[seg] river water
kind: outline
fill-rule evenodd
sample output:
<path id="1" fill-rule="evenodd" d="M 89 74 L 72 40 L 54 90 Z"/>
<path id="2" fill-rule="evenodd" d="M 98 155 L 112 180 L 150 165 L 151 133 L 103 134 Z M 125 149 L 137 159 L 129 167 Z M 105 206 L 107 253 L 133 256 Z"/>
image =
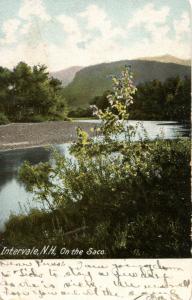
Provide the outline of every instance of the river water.
<path id="1" fill-rule="evenodd" d="M 27 212 L 30 207 L 35 207 L 38 205 L 32 201 L 32 194 L 28 193 L 25 189 L 23 185 L 18 179 L 18 171 L 20 167 L 24 161 L 28 161 L 32 164 L 36 164 L 40 162 L 46 162 L 50 160 L 50 150 L 42 147 L 38 147 L 34 148 L 31 148 L 19 150 L 14 150 L 10 151 L 0 152 L 0 230 L 2 230 L 6 221 L 9 217 L 11 213 Z M 147 121 L 143 121 L 142 124 L 146 130 L 150 139 L 153 139 L 163 131 L 163 138 L 168 139 L 173 139 L 179 137 L 189 136 L 189 129 L 187 129 L 182 125 L 175 122 Z M 57 145 L 55 146 L 61 153 L 66 154 L 68 153 L 69 144 L 63 144 L 61 145 Z M 79 122 L 88 122 L 97 123 L 97 120 L 83 120 Z M 129 121 L 132 126 L 136 125 L 137 121 Z M 140 131 L 139 135 L 136 136 L 136 140 L 144 132 Z"/>

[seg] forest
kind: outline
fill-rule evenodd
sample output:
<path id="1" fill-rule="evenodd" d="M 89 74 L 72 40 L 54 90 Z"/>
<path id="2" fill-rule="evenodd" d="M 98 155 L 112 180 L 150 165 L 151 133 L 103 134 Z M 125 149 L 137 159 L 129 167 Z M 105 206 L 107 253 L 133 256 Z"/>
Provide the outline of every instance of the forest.
<path id="1" fill-rule="evenodd" d="M 166 79 L 163 83 L 159 80 L 152 80 L 148 82 L 137 84 L 137 91 L 135 95 L 135 100 L 129 112 L 130 114 L 129 116 L 131 120 L 160 120 L 171 121 L 186 122 L 190 122 L 190 110 L 191 100 L 190 96 L 191 86 L 191 81 L 189 77 L 181 78 L 178 76 Z M 91 105 L 96 105 L 101 109 L 105 109 L 109 106 L 107 96 L 110 91 L 108 90 L 103 93 L 103 96 L 97 96 L 93 98 L 90 102 Z M 74 117 L 91 117 L 92 112 L 90 108 L 78 108 L 69 112 L 69 116 Z"/>

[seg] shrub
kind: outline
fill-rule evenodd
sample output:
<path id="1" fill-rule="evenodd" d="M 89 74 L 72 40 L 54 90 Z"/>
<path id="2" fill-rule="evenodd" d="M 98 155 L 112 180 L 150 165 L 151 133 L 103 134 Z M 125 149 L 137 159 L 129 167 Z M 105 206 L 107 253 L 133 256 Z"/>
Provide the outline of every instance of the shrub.
<path id="1" fill-rule="evenodd" d="M 0 112 L 0 125 L 4 125 L 9 123 L 9 119 L 7 117 L 4 113 Z"/>

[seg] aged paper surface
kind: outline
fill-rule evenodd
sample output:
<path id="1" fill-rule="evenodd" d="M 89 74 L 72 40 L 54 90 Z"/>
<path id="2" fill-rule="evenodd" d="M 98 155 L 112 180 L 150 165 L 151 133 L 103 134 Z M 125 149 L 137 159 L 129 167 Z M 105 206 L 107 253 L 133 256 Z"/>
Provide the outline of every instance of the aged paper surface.
<path id="1" fill-rule="evenodd" d="M 74 300 L 79 299 L 83 300 L 94 299 L 127 299 L 134 300 L 138 299 L 145 300 L 188 300 L 192 299 L 192 287 L 191 283 L 192 271 L 192 267 L 191 260 L 187 259 L 179 260 L 171 259 L 162 259 L 158 260 L 152 259 L 147 259 L 143 260 L 137 259 L 115 259 L 111 260 L 0 260 L 0 299 L 10 300 L 25 299 L 61 299 Z"/>
<path id="2" fill-rule="evenodd" d="M 20 205 L 25 208 L 29 195 L 18 179 L 18 172 L 26 159 L 33 165 L 50 161 L 50 154 L 42 147 L 55 144 L 66 154 L 66 144 L 73 141 L 76 127 L 91 131 L 95 120 L 83 122 L 82 117 L 90 118 L 89 104 L 105 104 L 105 92 L 109 89 L 108 80 L 111 74 L 116 76 L 125 65 L 130 66 L 135 74 L 137 84 L 144 82 L 149 102 L 142 112 L 142 96 L 135 113 L 130 116 L 135 121 L 144 121 L 152 141 L 156 136 L 159 121 L 164 121 L 165 139 L 176 139 L 175 132 L 180 132 L 181 137 L 189 138 L 189 128 L 182 123 L 189 122 L 189 93 L 182 99 L 181 95 L 185 95 L 190 69 L 189 57 L 191 53 L 190 41 L 191 27 L 188 2 L 184 0 L 96 0 L 55 0 L 0 0 L 0 123 L 1 127 L 0 138 L 0 256 L 7 255 L 0 262 L 0 300 L 64 299 L 69 300 L 119 299 L 142 300 L 192 300 L 192 259 L 65 259 L 60 255 L 69 253 L 53 253 L 50 260 L 40 259 L 10 259 L 39 254 L 36 246 L 43 247 L 45 242 L 60 246 L 70 244 L 70 255 L 76 245 L 74 233 L 80 245 L 85 234 L 84 249 L 92 240 L 91 247 L 103 244 L 101 238 L 110 242 L 107 248 L 116 243 L 115 253 L 108 254 L 106 249 L 98 250 L 100 257 L 152 257 L 156 256 L 165 257 L 190 257 L 189 223 L 189 176 L 184 180 L 185 169 L 180 176 L 176 173 L 184 164 L 188 173 L 187 157 L 179 166 L 177 156 L 175 162 L 176 168 L 164 172 L 165 165 L 174 159 L 167 160 L 167 152 L 158 151 L 163 163 L 158 165 L 159 169 L 153 169 L 150 159 L 146 161 L 146 166 L 150 165 L 155 180 L 159 185 L 159 192 L 154 183 L 146 198 L 141 184 L 135 188 L 134 197 L 139 187 L 144 196 L 133 199 L 129 194 L 128 180 L 125 185 L 122 176 L 122 198 L 126 191 L 130 204 L 125 209 L 120 200 L 118 188 L 109 185 L 109 192 L 104 201 L 100 203 L 103 191 L 97 187 L 98 180 L 87 198 L 89 211 L 85 215 L 86 222 L 75 223 L 80 208 L 74 210 L 75 214 L 65 222 L 63 211 L 54 219 L 50 213 L 50 218 L 45 225 L 46 210 L 41 214 L 37 210 L 27 216 L 20 211 Z M 136 156 L 139 172 L 135 174 L 128 169 L 132 177 L 141 179 L 139 171 L 145 167 L 143 160 L 144 147 Z M 49 196 L 55 195 L 50 206 L 50 212 L 55 212 L 60 206 L 54 206 L 60 198 L 60 192 L 53 189 Z M 154 209 L 151 215 L 147 212 L 143 215 L 144 208 L 137 209 L 146 199 Z M 124 165 L 117 165 L 117 171 L 110 170 L 111 178 L 117 178 Z M 49 198 L 45 202 L 44 190 L 40 190 L 42 205 L 45 210 Z M 98 194 L 96 205 L 92 207 L 92 197 L 93 193 Z M 112 212 L 110 219 L 103 213 L 105 201 L 108 215 Z M 72 171 L 71 179 L 85 176 L 86 172 L 74 176 Z M 129 103 L 120 93 L 116 100 L 124 98 L 127 108 Z M 145 179 L 153 179 L 146 168 Z M 169 214 L 165 207 L 171 198 L 174 204 L 168 205 Z M 81 199 L 82 189 L 77 192 L 76 199 Z M 183 190 L 188 192 L 180 195 L 181 185 L 184 181 Z M 101 177 L 101 183 L 108 181 L 109 177 Z M 102 209 L 94 216 L 94 207 Z M 29 248 L 33 249 L 27 255 L 23 248 Z M 70 123 L 68 117 L 80 119 Z M 35 206 L 33 201 L 29 209 L 40 208 Z M 68 84 L 72 84 L 72 88 L 66 93 Z M 184 203 L 188 204 L 182 212 L 181 206 Z M 79 78 L 82 86 L 75 85 Z M 11 210 L 15 214 L 9 221 Z M 84 79 L 86 68 L 90 71 Z M 131 208 L 135 215 L 133 223 Z M 178 224 L 177 215 L 182 215 Z M 76 253 L 82 258 L 83 252 Z M 178 86 L 183 87 L 178 94 Z M 175 188 L 168 193 L 170 186 Z M 165 87 L 160 81 L 166 81 Z M 34 218 L 30 226 L 30 217 Z M 39 225 L 35 220 L 39 216 Z M 51 259 L 55 256 L 63 259 Z M 85 195 L 87 191 L 85 184 L 84 189 Z M 66 213 L 65 200 L 63 207 Z M 173 79 L 177 75 L 182 78 Z M 34 91 L 40 92 L 33 96 Z M 149 82 L 153 82 L 150 88 Z M 170 185 L 168 181 L 172 177 Z M 9 246 L 15 250 L 9 250 Z"/>

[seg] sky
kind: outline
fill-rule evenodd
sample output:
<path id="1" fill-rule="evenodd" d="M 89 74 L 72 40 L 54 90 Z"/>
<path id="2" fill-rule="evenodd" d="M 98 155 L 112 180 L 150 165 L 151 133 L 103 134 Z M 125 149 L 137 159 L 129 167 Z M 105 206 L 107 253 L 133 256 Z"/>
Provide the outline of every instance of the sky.
<path id="1" fill-rule="evenodd" d="M 24 61 L 30 65 L 39 64 L 47 64 L 49 71 L 55 71 L 74 66 L 85 66 L 105 62 L 149 56 L 154 56 L 168 54 L 183 58 L 187 58 L 191 57 L 190 37 L 191 33 L 190 4 L 189 0 L 0 0 L 0 65 L 5 67 L 12 68 L 20 61 Z"/>

